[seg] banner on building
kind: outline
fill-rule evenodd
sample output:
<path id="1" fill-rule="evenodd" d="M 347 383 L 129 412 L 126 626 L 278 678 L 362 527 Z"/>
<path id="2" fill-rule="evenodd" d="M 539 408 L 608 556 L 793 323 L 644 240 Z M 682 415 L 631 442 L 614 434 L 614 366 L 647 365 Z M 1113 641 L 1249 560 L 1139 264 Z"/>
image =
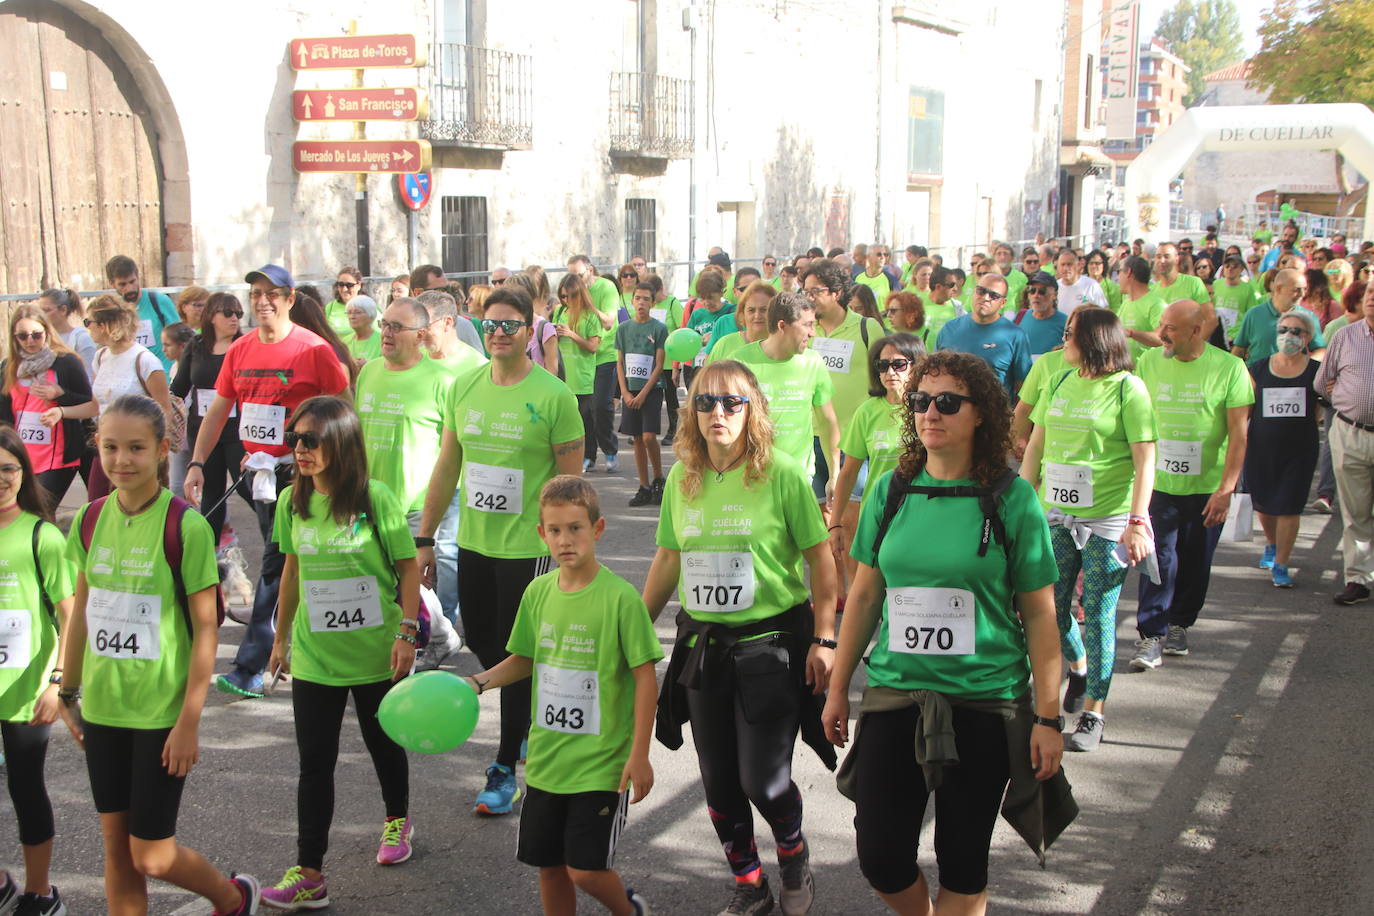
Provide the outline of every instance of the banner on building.
<path id="1" fill-rule="evenodd" d="M 1105 51 L 1106 67 L 1104 99 L 1106 103 L 1106 139 L 1135 139 L 1136 132 L 1139 62 L 1139 0 L 1111 0 Z"/>

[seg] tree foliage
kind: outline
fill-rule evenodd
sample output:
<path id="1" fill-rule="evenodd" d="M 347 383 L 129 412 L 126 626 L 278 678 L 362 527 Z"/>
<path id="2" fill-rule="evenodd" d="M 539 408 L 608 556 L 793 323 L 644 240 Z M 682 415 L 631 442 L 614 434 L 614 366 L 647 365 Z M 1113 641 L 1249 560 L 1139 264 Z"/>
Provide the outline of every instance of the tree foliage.
<path id="1" fill-rule="evenodd" d="M 1250 87 L 1268 91 L 1271 103 L 1307 103 L 1360 102 L 1374 107 L 1374 0 L 1312 0 L 1301 10 L 1296 0 L 1277 0 L 1260 29 L 1262 48 L 1252 61 Z"/>
<path id="2" fill-rule="evenodd" d="M 1155 37 L 1164 42 L 1191 70 L 1187 78 L 1189 90 L 1183 102 L 1189 106 L 1195 104 L 1205 91 L 1204 77 L 1209 73 L 1237 62 L 1243 58 L 1242 37 L 1239 14 L 1233 0 L 1179 0 L 1173 8 L 1163 13 L 1156 28 Z"/>

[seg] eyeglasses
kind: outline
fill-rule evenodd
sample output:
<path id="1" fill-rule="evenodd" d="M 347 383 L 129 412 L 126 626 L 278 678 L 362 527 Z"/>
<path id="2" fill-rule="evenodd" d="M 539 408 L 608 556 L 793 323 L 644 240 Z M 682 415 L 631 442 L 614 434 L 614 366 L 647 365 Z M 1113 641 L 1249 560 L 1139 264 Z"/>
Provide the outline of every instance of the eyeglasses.
<path id="1" fill-rule="evenodd" d="M 336 288 L 351 290 L 359 285 L 358 283 L 354 282 L 339 281 L 334 284 Z"/>
<path id="2" fill-rule="evenodd" d="M 273 288 L 265 291 L 256 289 L 250 290 L 249 294 L 250 300 L 257 301 L 265 298 L 270 301 L 275 302 L 283 300 L 286 296 L 280 288 Z"/>
<path id="3" fill-rule="evenodd" d="M 1028 257 L 1023 259 L 1023 263 L 1034 264 L 1038 264 L 1040 259 L 1037 257 Z"/>
<path id="4" fill-rule="evenodd" d="M 908 409 L 917 414 L 925 414 L 933 401 L 939 413 L 946 415 L 953 415 L 959 412 L 964 402 L 974 403 L 974 398 L 951 392 L 943 392 L 936 395 L 932 395 L 926 392 L 916 391 L 906 393 L 906 402 Z"/>
<path id="5" fill-rule="evenodd" d="M 776 267 L 778 263 L 777 261 L 769 261 L 767 260 L 763 262 L 763 267 Z"/>
<path id="6" fill-rule="evenodd" d="M 482 319 L 482 330 L 485 335 L 492 335 L 499 328 L 505 336 L 513 336 L 521 328 L 526 326 L 527 322 L 515 319 Z"/>
<path id="7" fill-rule="evenodd" d="M 803 290 L 804 295 L 809 299 L 816 300 L 822 293 L 829 292 L 835 292 L 835 291 L 823 286 L 818 286 Z"/>
<path id="8" fill-rule="evenodd" d="M 1027 288 L 1027 295 L 1047 295 L 1050 290 L 1046 287 L 1038 285 L 1034 285 Z"/>
<path id="9" fill-rule="evenodd" d="M 504 277 L 502 278 L 492 278 L 490 283 L 494 286 L 499 286 L 504 284 L 510 277 Z"/>
<path id="10" fill-rule="evenodd" d="M 30 332 L 15 332 L 14 337 L 22 343 L 31 340 L 37 342 L 44 339 L 46 332 L 41 330 Z"/>
<path id="11" fill-rule="evenodd" d="M 700 413 L 711 413 L 718 403 L 726 415 L 737 415 L 750 400 L 747 396 L 734 394 L 715 395 L 702 393 L 694 396 L 693 403 L 695 410 Z"/>
<path id="12" fill-rule="evenodd" d="M 982 286 L 977 286 L 975 290 L 976 294 L 979 298 L 986 298 L 995 301 L 1003 300 L 1007 298 L 1005 294 L 997 292 Z"/>
<path id="13" fill-rule="evenodd" d="M 1290 326 L 1281 326 L 1277 328 L 1277 335 L 1300 336 L 1307 336 L 1309 332 L 1302 328 Z"/>
<path id="14" fill-rule="evenodd" d="M 424 326 L 409 326 L 399 323 L 378 318 L 377 325 L 382 332 L 389 332 L 393 334 L 398 334 L 404 331 L 419 331 L 424 329 Z"/>
<path id="15" fill-rule="evenodd" d="M 21 474 L 23 469 L 17 465 L 8 464 L 6 465 L 0 465 L 0 475 L 8 479 L 12 479 Z"/>
<path id="16" fill-rule="evenodd" d="M 892 359 L 877 359 L 874 364 L 879 375 L 884 374 L 890 370 L 898 373 L 905 372 L 912 364 L 912 360 L 905 358 L 896 358 Z"/>
<path id="17" fill-rule="evenodd" d="M 117 323 L 117 320 L 105 320 L 93 318 L 83 318 L 83 325 L 88 328 L 97 325 L 113 324 Z"/>
<path id="18" fill-rule="evenodd" d="M 287 431 L 284 435 L 284 441 L 288 448 L 295 449 L 299 444 L 307 450 L 315 450 L 319 448 L 321 443 L 319 435 L 313 432 L 305 432 Z"/>
<path id="19" fill-rule="evenodd" d="M 886 309 L 884 313 L 886 317 L 890 318 L 906 311 L 904 307 L 893 306 Z"/>
<path id="20" fill-rule="evenodd" d="M 1062 339 L 1066 342 L 1072 339 L 1074 335 L 1073 327 L 1066 327 L 1062 335 Z"/>

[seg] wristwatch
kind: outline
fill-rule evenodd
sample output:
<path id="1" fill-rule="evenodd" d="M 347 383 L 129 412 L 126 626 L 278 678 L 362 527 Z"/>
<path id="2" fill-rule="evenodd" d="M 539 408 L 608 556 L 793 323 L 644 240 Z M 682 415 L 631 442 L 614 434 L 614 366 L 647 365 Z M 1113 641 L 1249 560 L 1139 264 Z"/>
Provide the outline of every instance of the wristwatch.
<path id="1" fill-rule="evenodd" d="M 435 546 L 435 541 L 433 537 L 426 537 L 416 536 L 414 539 L 415 546 L 418 548 Z"/>
<path id="2" fill-rule="evenodd" d="M 1064 725 L 1064 718 L 1062 715 L 1052 718 L 1034 715 L 1033 720 L 1034 724 L 1050 727 L 1062 732 Z"/>

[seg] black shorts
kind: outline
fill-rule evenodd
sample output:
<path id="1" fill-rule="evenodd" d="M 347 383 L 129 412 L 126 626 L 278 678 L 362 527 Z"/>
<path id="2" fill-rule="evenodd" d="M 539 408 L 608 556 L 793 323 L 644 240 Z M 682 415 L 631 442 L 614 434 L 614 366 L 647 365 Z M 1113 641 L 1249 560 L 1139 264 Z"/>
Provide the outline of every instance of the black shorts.
<path id="1" fill-rule="evenodd" d="M 645 434 L 658 434 L 661 430 L 661 413 L 663 401 L 663 388 L 656 387 L 648 393 L 640 408 L 626 408 L 622 402 L 620 434 L 635 437 Z"/>
<path id="2" fill-rule="evenodd" d="M 106 726 L 86 722 L 84 726 L 85 754 L 92 792 L 97 811 L 102 814 L 128 812 L 128 834 L 141 840 L 154 841 L 174 836 L 185 777 L 171 777 L 161 759 L 170 728 L 148 730 Z"/>
<path id="3" fill-rule="evenodd" d="M 558 795 L 528 785 L 520 816 L 517 859 L 525 864 L 541 868 L 565 866 L 582 871 L 602 871 L 612 868 L 616 846 L 625 824 L 629 794 L 606 791 L 595 791 Z"/>

